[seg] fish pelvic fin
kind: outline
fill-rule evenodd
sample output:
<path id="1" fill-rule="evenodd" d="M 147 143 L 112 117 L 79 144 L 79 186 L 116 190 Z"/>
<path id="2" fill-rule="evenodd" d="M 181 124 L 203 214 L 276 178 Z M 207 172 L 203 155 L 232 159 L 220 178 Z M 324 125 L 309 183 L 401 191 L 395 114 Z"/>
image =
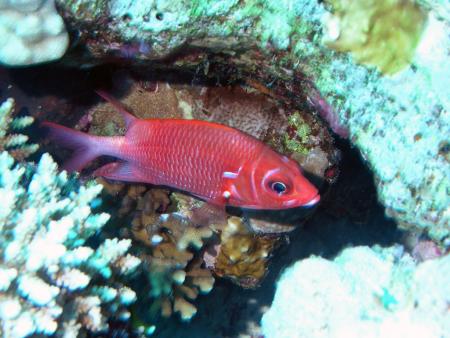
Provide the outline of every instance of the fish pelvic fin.
<path id="1" fill-rule="evenodd" d="M 56 143 L 68 148 L 74 150 L 71 158 L 64 162 L 61 168 L 69 172 L 80 171 L 90 162 L 97 157 L 105 154 L 102 140 L 107 138 L 91 135 L 51 122 L 44 122 L 41 124 L 48 132 L 47 137 Z"/>
<path id="2" fill-rule="evenodd" d="M 113 162 L 105 165 L 101 167 L 94 171 L 93 176 L 98 177 L 102 177 L 107 179 L 120 181 L 131 182 L 138 182 L 142 181 L 142 176 L 139 170 L 132 165 L 131 163 L 127 162 Z"/>
<path id="3" fill-rule="evenodd" d="M 227 222 L 227 216 L 225 208 L 225 205 L 217 205 L 205 202 L 202 206 L 192 209 L 192 213 L 191 222 L 199 226 L 209 226 L 214 225 L 215 228 L 222 229 L 226 226 Z"/>
<path id="4" fill-rule="evenodd" d="M 106 101 L 110 103 L 121 115 L 125 121 L 127 131 L 131 125 L 137 118 L 131 114 L 125 106 L 124 104 L 123 104 L 119 101 L 106 92 L 102 90 L 96 90 L 96 93 Z"/>

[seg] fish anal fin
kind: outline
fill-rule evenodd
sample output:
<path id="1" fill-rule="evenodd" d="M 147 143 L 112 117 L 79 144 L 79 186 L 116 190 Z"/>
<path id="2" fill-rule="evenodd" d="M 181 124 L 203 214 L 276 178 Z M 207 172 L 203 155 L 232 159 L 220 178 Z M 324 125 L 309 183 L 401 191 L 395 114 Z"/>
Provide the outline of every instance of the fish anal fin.
<path id="1" fill-rule="evenodd" d="M 106 92 L 102 90 L 96 90 L 96 93 L 106 101 L 110 103 L 121 115 L 125 121 L 126 127 L 127 131 L 131 125 L 137 118 L 129 112 L 125 105 Z"/>
<path id="2" fill-rule="evenodd" d="M 107 179 L 120 181 L 133 182 L 141 182 L 140 175 L 139 171 L 131 163 L 127 162 L 113 162 L 105 165 L 101 167 L 94 171 L 93 176 L 106 178 Z"/>
<path id="3" fill-rule="evenodd" d="M 65 170 L 68 172 L 80 171 L 85 167 L 89 164 L 88 163 L 95 159 L 98 155 L 98 153 L 91 151 L 89 151 L 89 149 L 80 148 L 75 151 L 70 158 L 63 163 L 61 167 L 61 170 Z"/>

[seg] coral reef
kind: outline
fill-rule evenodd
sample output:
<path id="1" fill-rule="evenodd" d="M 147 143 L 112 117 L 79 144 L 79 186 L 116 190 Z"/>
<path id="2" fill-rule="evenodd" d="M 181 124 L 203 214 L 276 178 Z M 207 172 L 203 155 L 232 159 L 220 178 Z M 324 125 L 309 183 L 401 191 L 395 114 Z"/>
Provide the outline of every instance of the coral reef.
<path id="1" fill-rule="evenodd" d="M 5 337 L 24 337 L 33 334 L 75 336 L 84 331 L 101 332 L 108 328 L 107 321 L 115 317 L 120 320 L 126 319 L 130 316 L 127 307 L 136 300 L 135 292 L 120 281 L 120 277 L 131 274 L 141 262 L 138 258 L 127 253 L 131 240 L 108 239 L 98 240 L 95 248 L 86 244 L 105 224 L 110 217 L 106 213 L 94 214 L 91 209 L 100 202 L 97 197 L 102 187 L 97 184 L 80 185 L 76 178 L 71 178 L 64 172 L 58 174 L 56 164 L 48 154 L 44 154 L 37 165 L 16 162 L 11 154 L 22 160 L 37 149 L 37 145 L 27 145 L 27 136 L 18 134 L 8 135 L 8 125 L 17 130 L 32 123 L 32 117 L 11 118 L 14 100 L 9 98 L 0 107 L 1 130 L 0 175 L 0 193 L 3 197 L 0 215 L 0 330 Z"/>
<path id="2" fill-rule="evenodd" d="M 169 317 L 174 313 L 178 313 L 183 321 L 189 321 L 197 312 L 195 305 L 191 303 L 200 294 L 207 294 L 212 290 L 214 279 L 210 271 L 202 267 L 201 251 L 207 239 L 211 237 L 213 233 L 209 227 L 197 227 L 189 221 L 192 216 L 188 207 L 199 202 L 192 198 L 174 192 L 169 200 L 169 191 L 137 184 L 127 185 L 116 183 L 110 183 L 102 179 L 98 179 L 108 192 L 121 199 L 119 215 L 126 216 L 132 214 L 131 227 L 125 227 L 121 230 L 125 236 L 133 238 L 144 245 L 139 250 L 145 272 L 145 278 L 151 287 L 150 293 L 146 291 L 139 297 L 141 306 L 146 303 L 152 305 L 146 309 L 142 309 L 142 313 L 150 313 L 150 319 L 157 317 L 158 312 L 164 317 Z M 168 206 L 172 203 L 171 209 L 177 210 L 166 213 Z M 148 320 L 145 315 L 141 315 L 142 322 Z"/>
<path id="3" fill-rule="evenodd" d="M 450 320 L 448 306 L 450 300 L 448 290 L 450 279 L 450 255 L 426 261 L 417 265 L 410 255 L 404 253 L 402 247 L 395 246 L 387 249 L 379 248 L 357 247 L 344 250 L 341 254 L 332 261 L 317 257 L 311 257 L 296 263 L 285 271 L 277 284 L 277 290 L 271 308 L 263 315 L 262 324 L 264 336 L 269 338 L 274 337 L 395 337 L 400 336 L 443 337 L 447 335 L 450 329 Z"/>
<path id="4" fill-rule="evenodd" d="M 23 66 L 56 60 L 63 56 L 69 44 L 69 37 L 62 18 L 57 12 L 55 7 L 54 0 L 28 0 L 22 1 L 4 0 L 0 2 L 0 33 L 2 40 L 0 43 L 0 63 L 9 66 Z"/>
<path id="5" fill-rule="evenodd" d="M 112 16 L 102 17 L 102 7 L 111 2 L 101 2 L 86 14 L 76 0 L 62 5 L 68 24 L 80 31 L 80 41 L 89 53 L 77 57 L 78 62 L 102 62 L 117 54 L 117 50 L 136 43 L 132 60 L 143 62 L 150 60 L 159 67 L 202 73 L 212 78 L 223 76 L 258 84 L 259 91 L 285 101 L 294 112 L 308 102 L 320 112 L 327 104 L 340 118 L 332 118 L 333 128 L 339 132 L 348 129 L 351 142 L 358 147 L 372 169 L 377 182 L 379 199 L 386 207 L 388 215 L 393 217 L 406 229 L 421 229 L 437 241 L 444 242 L 449 236 L 449 204 L 448 123 L 450 104 L 447 92 L 450 70 L 448 61 L 449 27 L 447 3 L 443 2 L 419 1 L 425 9 L 409 1 L 393 1 L 365 1 L 342 7 L 337 6 L 348 2 L 331 1 L 328 7 L 316 1 L 275 2 L 271 1 L 238 2 L 226 1 L 215 7 L 207 1 L 195 1 L 189 4 L 179 1 L 169 7 L 165 1 L 143 7 L 113 2 Z M 370 37 L 355 31 L 342 32 L 335 26 L 329 35 L 338 40 L 360 37 L 355 46 L 362 46 L 366 40 L 371 43 L 370 48 L 361 47 L 380 68 L 393 75 L 388 77 L 371 67 L 356 64 L 348 53 L 337 53 L 324 43 L 324 27 L 330 24 L 331 13 L 326 10 L 333 10 L 342 28 L 356 16 L 362 28 L 373 23 Z M 401 63 L 384 60 L 381 45 L 392 45 L 396 60 L 402 59 Z M 99 26 L 97 31 L 92 29 L 93 17 L 111 22 L 107 32 Z M 385 36 L 383 33 L 393 15 L 402 26 Z M 186 53 L 175 54 L 182 45 Z"/>
<path id="6" fill-rule="evenodd" d="M 191 319 L 197 311 L 195 306 L 185 299 L 195 300 L 199 293 L 205 294 L 211 292 L 214 282 L 210 271 L 201 267 L 202 261 L 196 252 L 203 248 L 205 240 L 212 236 L 212 230 L 206 227 L 198 228 L 189 223 L 189 218 L 181 213 L 161 214 L 155 214 L 156 209 L 141 210 L 138 203 L 139 214 L 134 217 L 132 232 L 134 237 L 144 243 L 148 249 L 144 255 L 150 257 L 146 260 L 147 264 L 149 282 L 152 287 L 150 295 L 158 300 L 154 302 L 153 309 L 160 307 L 162 316 L 169 317 L 174 312 L 178 312 L 182 320 L 187 321 Z M 151 189 L 141 200 L 148 200 L 149 193 L 154 195 Z"/>
<path id="7" fill-rule="evenodd" d="M 152 287 L 151 296 L 154 298 L 152 308 L 154 312 L 158 307 L 165 318 L 178 311 L 183 320 L 189 320 L 196 314 L 196 307 L 187 300 L 194 300 L 199 293 L 205 294 L 211 291 L 214 282 L 213 273 L 217 276 L 227 278 L 244 287 L 254 287 L 258 285 L 266 273 L 271 252 L 279 241 L 278 237 L 274 236 L 270 238 L 258 237 L 249 231 L 238 217 L 230 217 L 226 225 L 215 224 L 199 227 L 191 222 L 193 210 L 200 207 L 203 203 L 191 197 L 178 193 L 173 193 L 169 196 L 172 200 L 169 213 L 160 213 L 167 210 L 169 203 L 167 191 L 152 188 L 148 189 L 131 186 L 122 202 L 121 212 L 127 213 L 132 209 L 134 213 L 131 230 L 132 236 L 147 247 L 141 253 L 148 272 L 149 283 Z M 134 195 L 137 190 L 140 194 Z M 206 266 L 202 267 L 204 261 Z"/>
<path id="8" fill-rule="evenodd" d="M 327 0 L 327 4 L 331 5 L 333 15 L 328 20 L 326 42 L 329 47 L 342 52 L 350 52 L 357 62 L 375 66 L 385 74 L 393 74 L 406 67 L 411 63 L 426 22 L 426 13 L 416 4 L 412 1 L 399 0 L 395 1 L 389 0 L 378 1 L 368 0 L 355 2 L 343 0 Z"/>
<path id="9" fill-rule="evenodd" d="M 164 318 L 178 312 L 182 320 L 189 321 L 197 312 L 196 306 L 192 302 L 200 294 L 205 294 L 211 292 L 214 282 L 214 276 L 228 278 L 240 286 L 251 288 L 257 287 L 266 274 L 271 253 L 281 242 L 280 234 L 264 235 L 264 230 L 275 228 L 276 224 L 268 221 L 260 227 L 261 236 L 251 231 L 246 223 L 256 222 L 259 220 L 238 218 L 232 215 L 225 224 L 214 221 L 207 225 L 200 226 L 193 223 L 194 212 L 204 207 L 204 202 L 183 194 L 141 185 L 125 185 L 118 183 L 111 183 L 99 178 L 98 181 L 104 185 L 106 190 L 122 201 L 118 212 L 124 216 L 132 215 L 131 229 L 125 226 L 122 230 L 124 235 L 135 239 L 145 245 L 139 250 L 151 289 L 150 294 L 144 294 L 140 299 L 150 296 L 152 318 L 157 313 L 161 313 Z M 280 232 L 295 229 L 293 225 L 284 225 L 285 229 L 279 225 L 276 229 Z"/>
<path id="10" fill-rule="evenodd" d="M 271 334 L 271 325 L 280 330 L 293 327 L 299 336 L 339 334 L 349 336 L 348 323 L 354 323 L 357 335 L 389 336 L 396 322 L 405 335 L 417 332 L 436 337 L 448 332 L 448 257 L 450 238 L 449 134 L 450 118 L 448 45 L 449 13 L 446 1 L 303 1 L 152 1 L 142 4 L 126 1 L 60 1 L 56 1 L 78 48 L 72 48 L 63 63 L 87 66 L 114 61 L 130 67 L 133 77 L 114 74 L 111 93 L 129 106 L 140 117 L 171 117 L 204 119 L 224 123 L 245 131 L 296 159 L 306 171 L 318 177 L 322 187 L 336 178 L 338 156 L 331 135 L 318 116 L 328 121 L 333 132 L 348 138 L 358 148 L 374 173 L 379 199 L 402 228 L 427 234 L 410 247 L 411 257 L 398 249 L 348 249 L 333 262 L 314 257 L 299 263 L 279 282 L 279 294 L 283 294 L 283 281 L 293 274 L 300 287 L 288 286 L 289 306 L 299 294 L 300 309 L 277 310 L 277 299 L 263 321 L 267 336 L 282 336 L 281 331 Z M 271 254 L 288 232 L 296 228 L 303 220 L 280 223 L 246 215 L 229 217 L 225 224 L 193 225 L 194 210 L 203 204 L 193 198 L 146 186 L 102 183 L 114 196 L 116 212 L 124 217 L 121 232 L 127 239 L 104 240 L 104 232 L 93 238 L 94 230 L 102 228 L 107 217 L 91 214 L 100 200 L 94 198 L 100 188 L 90 182 L 84 185 L 57 172 L 46 154 L 38 166 L 17 164 L 7 155 L 2 155 L 1 189 L 8 197 L 6 230 L 2 232 L 0 280 L 4 280 L 0 303 L 2 331 L 18 337 L 31 333 L 57 334 L 106 329 L 106 319 L 132 319 L 133 325 L 142 326 L 150 312 L 167 317 L 176 312 L 186 322 L 196 314 L 198 294 L 211 292 L 215 277 L 228 278 L 238 285 L 251 288 L 258 285 L 267 273 Z M 7 39 L 0 43 L 0 63 L 23 65 L 51 60 L 32 50 L 11 55 L 12 44 L 44 38 L 52 22 L 57 51 L 46 47 L 42 50 L 59 59 L 67 45 L 67 35 L 51 1 L 20 1 L 37 6 L 24 18 L 6 22 L 4 17 L 18 14 L 6 0 L 1 3 L 0 30 Z M 105 102 L 95 105 L 81 117 L 80 111 L 93 103 L 92 88 L 107 87 L 111 83 L 100 80 L 61 99 L 68 109 L 52 109 L 59 120 L 77 127 L 96 135 L 117 135 L 123 133 L 123 121 Z M 0 148 L 20 160 L 36 149 L 21 135 L 8 132 L 3 126 L 26 127 L 32 120 L 24 118 L 11 119 L 12 101 L 7 100 L 0 109 L 0 135 Z M 371 198 L 348 207 L 351 185 L 334 211 L 338 218 L 342 210 L 362 224 L 369 217 L 365 210 L 376 201 Z M 126 254 L 131 239 L 136 240 L 132 250 L 142 260 L 141 279 L 129 290 L 118 276 L 138 265 L 138 258 Z M 45 199 L 45 206 L 33 207 L 36 213 L 55 212 L 37 221 L 28 221 L 32 215 L 14 200 L 30 203 L 33 192 Z M 298 313 L 304 326 L 295 327 L 289 316 Z M 43 28 L 30 35 L 28 28 L 44 22 Z M 49 191 L 36 188 L 39 182 L 50 182 Z M 176 73 L 170 80 L 159 76 L 167 71 Z M 44 13 L 51 14 L 53 22 L 41 18 Z M 271 320 L 276 311 L 284 318 Z M 336 242 L 340 242 L 338 230 L 334 229 Z M 326 247 L 315 242 L 308 247 Z M 138 298 L 129 313 L 128 305 Z M 75 100 L 84 102 L 73 109 Z M 46 112 L 34 115 L 43 119 Z M 43 45 L 31 43 L 32 49 Z"/>
<path id="11" fill-rule="evenodd" d="M 11 156 L 18 160 L 22 160 L 35 152 L 39 147 L 35 144 L 27 144 L 28 136 L 22 134 L 14 133 L 17 131 L 25 128 L 32 124 L 34 120 L 32 117 L 28 116 L 13 118 L 14 108 L 15 103 L 13 98 L 9 98 L 0 105 L 0 152 L 7 150 Z"/>
<path id="12" fill-rule="evenodd" d="M 296 219 L 290 222 L 279 223 L 246 217 L 239 221 L 246 225 L 234 236 L 229 236 L 219 257 L 220 267 L 215 271 L 214 264 L 204 268 L 204 252 L 212 248 L 221 241 L 221 229 L 216 227 L 197 228 L 188 222 L 192 216 L 189 208 L 200 207 L 202 203 L 195 199 L 177 194 L 169 194 L 167 190 L 136 184 L 117 184 L 100 180 L 106 191 L 111 194 L 112 212 L 123 218 L 118 225 L 128 239 L 136 239 L 145 245 L 141 246 L 134 242 L 133 250 L 144 262 L 145 278 L 153 291 L 149 294 L 145 288 L 141 296 L 138 292 L 139 303 L 135 306 L 143 311 L 132 311 L 133 314 L 151 312 L 167 316 L 176 312 L 186 321 L 196 313 L 196 304 L 193 300 L 198 294 L 207 293 L 214 283 L 213 275 L 231 279 L 235 283 L 248 287 L 258 286 L 268 270 L 272 251 L 280 242 L 280 233 L 291 231 L 300 225 L 303 219 Z M 285 151 L 282 135 L 287 128 L 290 111 L 278 102 L 246 86 L 211 87 L 172 83 L 139 77 L 132 72 L 123 70 L 113 74 L 114 87 L 110 92 L 123 102 L 139 117 L 157 117 L 202 118 L 228 124 L 246 131 L 271 144 L 281 151 Z M 123 133 L 124 127 L 121 117 L 110 105 L 101 100 L 86 111 L 86 106 L 72 108 L 67 101 L 62 104 L 52 99 L 50 107 L 46 100 L 43 104 L 48 112 L 36 112 L 40 118 L 61 121 L 93 134 L 106 135 L 117 135 Z M 326 128 L 313 117 L 308 117 L 306 113 L 297 111 L 296 116 L 301 116 L 301 120 L 310 125 L 311 137 L 303 146 L 311 148 L 311 154 L 298 154 L 318 177 L 322 177 L 327 168 L 335 164 L 333 141 Z M 241 235 L 253 253 L 247 257 L 242 251 L 237 262 L 229 261 L 228 253 L 240 240 Z M 42 103 L 37 99 L 27 105 L 31 108 Z M 55 151 L 55 156 L 62 161 L 65 153 Z M 17 86 L 13 86 L 10 93 L 17 93 Z M 272 238 L 265 237 L 265 233 L 272 233 Z M 145 308 L 142 303 L 152 304 Z"/>

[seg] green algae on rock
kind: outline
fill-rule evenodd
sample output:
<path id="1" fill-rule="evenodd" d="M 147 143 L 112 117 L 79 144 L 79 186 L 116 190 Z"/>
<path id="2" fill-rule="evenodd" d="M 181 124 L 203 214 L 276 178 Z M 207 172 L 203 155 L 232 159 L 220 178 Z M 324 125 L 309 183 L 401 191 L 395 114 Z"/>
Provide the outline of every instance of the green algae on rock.
<path id="1" fill-rule="evenodd" d="M 284 135 L 283 143 L 289 152 L 297 153 L 303 155 L 307 155 L 310 150 L 307 145 L 311 134 L 311 129 L 304 119 L 301 116 L 299 112 L 295 112 L 290 116 L 288 118 L 288 125 L 289 123 L 288 131 Z"/>
<path id="2" fill-rule="evenodd" d="M 81 4 L 86 1 L 57 2 L 71 30 L 79 32 L 78 42 L 86 52 L 71 62 L 88 63 L 110 61 L 112 56 L 141 63 L 152 61 L 150 65 L 194 72 L 201 71 L 212 77 L 225 75 L 234 80 L 257 81 L 297 109 L 309 98 L 308 81 L 313 84 L 339 116 L 339 121 L 350 129 L 350 139 L 358 148 L 373 170 L 380 200 L 403 228 L 422 229 L 435 240 L 446 241 L 450 235 L 449 170 L 445 144 L 448 140 L 448 116 L 450 101 L 447 91 L 450 86 L 450 68 L 448 60 L 448 48 L 450 41 L 447 33 L 450 26 L 444 2 L 419 1 L 429 11 L 425 28 L 408 66 L 392 76 L 384 77 L 377 71 L 354 63 L 350 55 L 329 49 L 323 42 L 323 30 L 330 15 L 322 4 L 316 1 L 283 1 L 278 3 L 258 1 L 246 2 L 225 1 L 220 6 L 208 1 L 171 1 L 172 6 L 168 7 L 167 2 L 148 2 L 140 6 L 124 1 L 96 1 L 103 10 L 91 10 L 84 14 Z M 278 20 L 279 32 L 274 32 L 269 23 Z M 109 13 L 108 8 L 115 8 L 114 16 Z M 97 16 L 92 21 L 92 12 Z"/>

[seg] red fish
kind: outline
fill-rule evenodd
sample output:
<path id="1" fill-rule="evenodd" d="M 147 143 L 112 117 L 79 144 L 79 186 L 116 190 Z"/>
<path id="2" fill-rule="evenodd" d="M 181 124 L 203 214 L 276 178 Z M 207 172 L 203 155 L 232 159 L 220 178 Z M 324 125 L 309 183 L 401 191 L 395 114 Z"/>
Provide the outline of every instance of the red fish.
<path id="1" fill-rule="evenodd" d="M 104 155 L 116 157 L 119 161 L 104 165 L 95 171 L 93 175 L 115 180 L 133 182 L 140 182 L 171 187 L 188 192 L 216 206 L 222 207 L 226 205 L 254 209 L 285 209 L 316 204 L 320 198 L 317 189 L 304 177 L 298 164 L 294 161 L 276 152 L 257 139 L 236 129 L 219 124 L 200 120 L 166 119 L 139 119 L 130 114 L 122 104 L 103 92 L 98 92 L 102 97 L 111 103 L 119 110 L 126 122 L 126 136 L 103 137 L 91 135 L 49 122 L 44 122 L 44 126 L 49 129 L 50 138 L 63 145 L 75 150 L 73 157 L 66 162 L 63 168 L 69 171 L 79 171 L 95 158 Z"/>

